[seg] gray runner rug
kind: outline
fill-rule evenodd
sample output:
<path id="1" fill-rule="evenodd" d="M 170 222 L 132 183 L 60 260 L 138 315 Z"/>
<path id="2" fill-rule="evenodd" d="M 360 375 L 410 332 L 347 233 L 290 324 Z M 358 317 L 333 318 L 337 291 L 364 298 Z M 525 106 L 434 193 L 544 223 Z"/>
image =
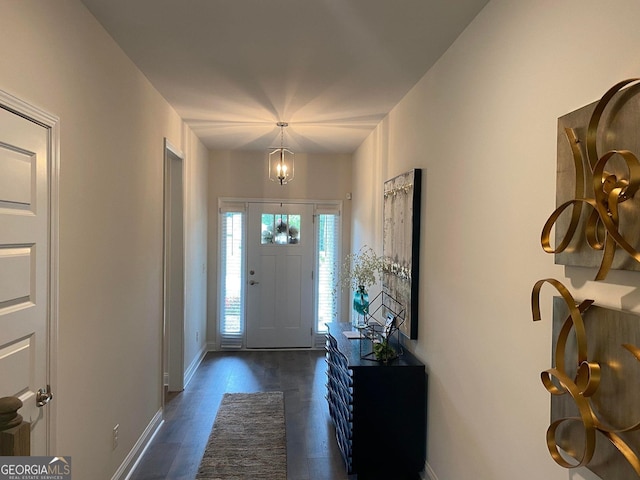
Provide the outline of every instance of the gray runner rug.
<path id="1" fill-rule="evenodd" d="M 287 472 L 286 441 L 284 411 L 284 398 L 282 392 L 268 392 L 264 393 L 236 393 L 224 395 L 196 477 L 199 480 L 246 480 L 250 479 L 277 480 L 286 480 Z"/>

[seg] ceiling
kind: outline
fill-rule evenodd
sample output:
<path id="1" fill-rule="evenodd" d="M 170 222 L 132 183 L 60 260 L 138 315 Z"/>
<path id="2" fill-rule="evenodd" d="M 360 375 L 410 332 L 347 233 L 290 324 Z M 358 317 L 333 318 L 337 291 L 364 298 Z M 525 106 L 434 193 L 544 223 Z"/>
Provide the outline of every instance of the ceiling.
<path id="1" fill-rule="evenodd" d="M 375 127 L 440 57 L 489 0 L 81 0 L 137 66 L 210 150 L 263 150 L 280 145 L 279 121 L 288 122 L 284 138 L 285 145 L 296 152 L 317 153 L 352 153 Z"/>

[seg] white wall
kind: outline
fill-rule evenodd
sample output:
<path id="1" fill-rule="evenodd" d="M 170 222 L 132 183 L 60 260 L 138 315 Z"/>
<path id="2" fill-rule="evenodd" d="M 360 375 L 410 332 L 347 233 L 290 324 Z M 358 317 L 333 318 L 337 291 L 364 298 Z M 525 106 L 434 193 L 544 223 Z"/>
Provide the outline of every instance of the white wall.
<path id="1" fill-rule="evenodd" d="M 428 462 L 435 479 L 444 480 L 582 479 L 595 477 L 585 470 L 571 473 L 553 463 L 546 449 L 545 433 L 549 423 L 549 396 L 539 380 L 539 373 L 551 366 L 551 288 L 543 293 L 545 321 L 532 323 L 529 297 L 535 280 L 552 276 L 564 282 L 578 298 L 595 298 L 600 304 L 640 312 L 638 273 L 612 272 L 605 283 L 592 282 L 595 270 L 555 266 L 553 256 L 543 253 L 539 239 L 543 224 L 555 207 L 556 118 L 596 100 L 617 81 L 639 75 L 640 4 L 633 0 L 602 2 L 596 0 L 526 1 L 498 0 L 490 2 L 450 49 L 378 127 L 354 155 L 354 184 L 352 249 L 366 242 L 381 248 L 382 182 L 414 167 L 425 168 L 422 223 L 419 339 L 410 347 L 426 362 L 429 374 L 428 432 Z"/>
<path id="2" fill-rule="evenodd" d="M 351 192 L 352 180 L 352 155 L 314 154 L 295 153 L 295 179 L 289 184 L 282 186 L 268 179 L 267 153 L 252 151 L 211 151 L 209 161 L 209 217 L 208 314 L 208 343 L 215 347 L 217 330 L 218 286 L 217 278 L 218 270 L 218 198 L 225 197 L 259 199 L 259 198 L 283 200 L 291 199 L 304 200 L 343 200 L 343 250 L 347 251 L 349 247 L 351 216 L 351 201 L 346 199 L 346 193 Z M 345 303 L 345 316 L 348 314 Z"/>
<path id="3" fill-rule="evenodd" d="M 60 117 L 60 206 L 59 337 L 57 379 L 54 402 L 57 412 L 56 455 L 72 455 L 74 479 L 110 479 L 161 406 L 161 376 L 163 224 L 163 137 L 187 152 L 187 177 L 192 188 L 187 200 L 187 284 L 193 286 L 202 277 L 206 240 L 206 183 L 206 152 L 175 112 L 142 75 L 79 1 L 0 0 L 2 23 L 0 31 L 0 88 Z M 188 297 L 188 329 L 193 321 L 202 328 L 204 316 L 203 288 Z M 120 446 L 112 452 L 112 427 L 120 423 Z"/>
<path id="4" fill-rule="evenodd" d="M 187 375 L 192 375 L 194 369 L 199 363 L 207 348 L 207 273 L 208 207 L 207 203 L 208 193 L 208 151 L 189 128 L 185 126 L 183 130 L 186 141 L 185 150 L 185 192 L 186 198 L 185 209 L 185 302 L 184 363 Z"/>

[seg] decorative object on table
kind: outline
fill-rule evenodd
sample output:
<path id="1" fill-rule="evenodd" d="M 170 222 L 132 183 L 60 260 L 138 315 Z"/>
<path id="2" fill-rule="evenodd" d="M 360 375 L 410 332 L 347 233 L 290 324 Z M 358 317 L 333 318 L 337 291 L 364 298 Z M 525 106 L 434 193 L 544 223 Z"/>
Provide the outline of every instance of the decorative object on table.
<path id="1" fill-rule="evenodd" d="M 262 392 L 258 393 L 228 393 L 224 395 L 216 416 L 215 422 L 196 476 L 196 480 L 254 479 L 279 480 L 287 478 L 287 462 L 284 408 L 284 396 L 282 392 Z"/>
<path id="2" fill-rule="evenodd" d="M 640 392 L 636 387 L 640 371 L 640 350 L 634 345 L 640 343 L 640 317 L 635 314 L 595 306 L 592 299 L 577 303 L 566 287 L 556 279 L 546 279 L 535 283 L 532 293 L 532 312 L 534 322 L 541 319 L 539 301 L 541 289 L 548 282 L 562 295 L 554 298 L 553 341 L 555 366 L 541 373 L 542 382 L 551 395 L 551 423 L 547 431 L 547 445 L 552 458 L 560 465 L 566 468 L 585 466 L 604 480 L 614 480 L 640 478 Z"/>
<path id="3" fill-rule="evenodd" d="M 277 122 L 276 126 L 280 128 L 280 147 L 272 147 L 268 157 L 269 179 L 282 185 L 284 185 L 292 181 L 295 175 L 295 154 L 289 149 L 284 147 L 284 128 L 288 127 L 288 122 Z"/>
<path id="4" fill-rule="evenodd" d="M 374 343 L 373 347 L 373 351 L 375 359 L 384 363 L 386 363 L 391 360 L 397 357 L 395 349 L 389 344 L 386 338 L 380 342 Z"/>
<path id="5" fill-rule="evenodd" d="M 387 320 L 382 329 L 380 341 L 374 343 L 373 347 L 373 351 L 375 359 L 384 363 L 397 357 L 396 349 L 391 345 L 390 340 L 393 333 L 398 330 L 396 323 L 397 317 L 390 313 L 387 316 Z"/>
<path id="6" fill-rule="evenodd" d="M 360 285 L 355 291 L 353 297 L 353 308 L 358 314 L 363 315 L 367 315 L 368 311 L 369 304 L 368 293 L 364 286 Z"/>
<path id="7" fill-rule="evenodd" d="M 361 359 L 381 361 L 385 364 L 403 354 L 402 344 L 399 337 L 399 330 L 405 320 L 405 310 L 402 304 L 383 290 L 371 301 L 368 312 L 365 316 L 364 325 L 358 327 L 361 331 L 360 352 Z"/>
<path id="8" fill-rule="evenodd" d="M 338 284 L 343 291 L 347 289 L 354 292 L 353 299 L 353 308 L 358 314 L 363 316 L 367 314 L 369 309 L 368 290 L 371 286 L 375 285 L 381 278 L 384 266 L 383 258 L 377 255 L 370 246 L 364 245 L 357 253 L 347 255 L 344 259 Z"/>
<path id="9" fill-rule="evenodd" d="M 383 277 L 383 288 L 393 297 L 406 307 L 406 318 L 400 329 L 401 333 L 411 339 L 417 339 L 418 321 L 418 299 L 421 199 L 422 170 L 417 168 L 384 182 L 383 227 L 383 254 L 385 265 Z"/>
<path id="10" fill-rule="evenodd" d="M 555 254 L 555 264 L 588 267 L 599 267 L 595 280 L 605 280 L 609 269 L 618 269 L 640 271 L 640 224 L 637 220 L 640 215 L 640 195 L 636 195 L 640 182 L 640 163 L 636 155 L 640 150 L 640 134 L 638 130 L 640 103 L 640 78 L 623 80 L 608 90 L 600 100 L 563 116 L 558 119 L 556 208 L 544 226 L 541 237 L 542 246 L 546 252 Z M 550 235 L 555 226 L 555 247 L 551 246 Z M 626 251 L 615 254 L 621 249 Z"/>

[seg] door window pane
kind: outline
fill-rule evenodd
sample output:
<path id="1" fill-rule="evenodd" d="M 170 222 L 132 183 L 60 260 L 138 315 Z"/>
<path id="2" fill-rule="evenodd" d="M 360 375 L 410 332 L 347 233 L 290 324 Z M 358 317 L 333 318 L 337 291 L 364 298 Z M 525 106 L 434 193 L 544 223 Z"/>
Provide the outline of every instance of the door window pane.
<path id="1" fill-rule="evenodd" d="M 298 244 L 300 241 L 300 233 L 301 216 L 298 214 L 280 214 L 262 213 L 261 218 L 262 223 L 261 230 L 261 244 L 272 244 L 283 245 Z"/>

